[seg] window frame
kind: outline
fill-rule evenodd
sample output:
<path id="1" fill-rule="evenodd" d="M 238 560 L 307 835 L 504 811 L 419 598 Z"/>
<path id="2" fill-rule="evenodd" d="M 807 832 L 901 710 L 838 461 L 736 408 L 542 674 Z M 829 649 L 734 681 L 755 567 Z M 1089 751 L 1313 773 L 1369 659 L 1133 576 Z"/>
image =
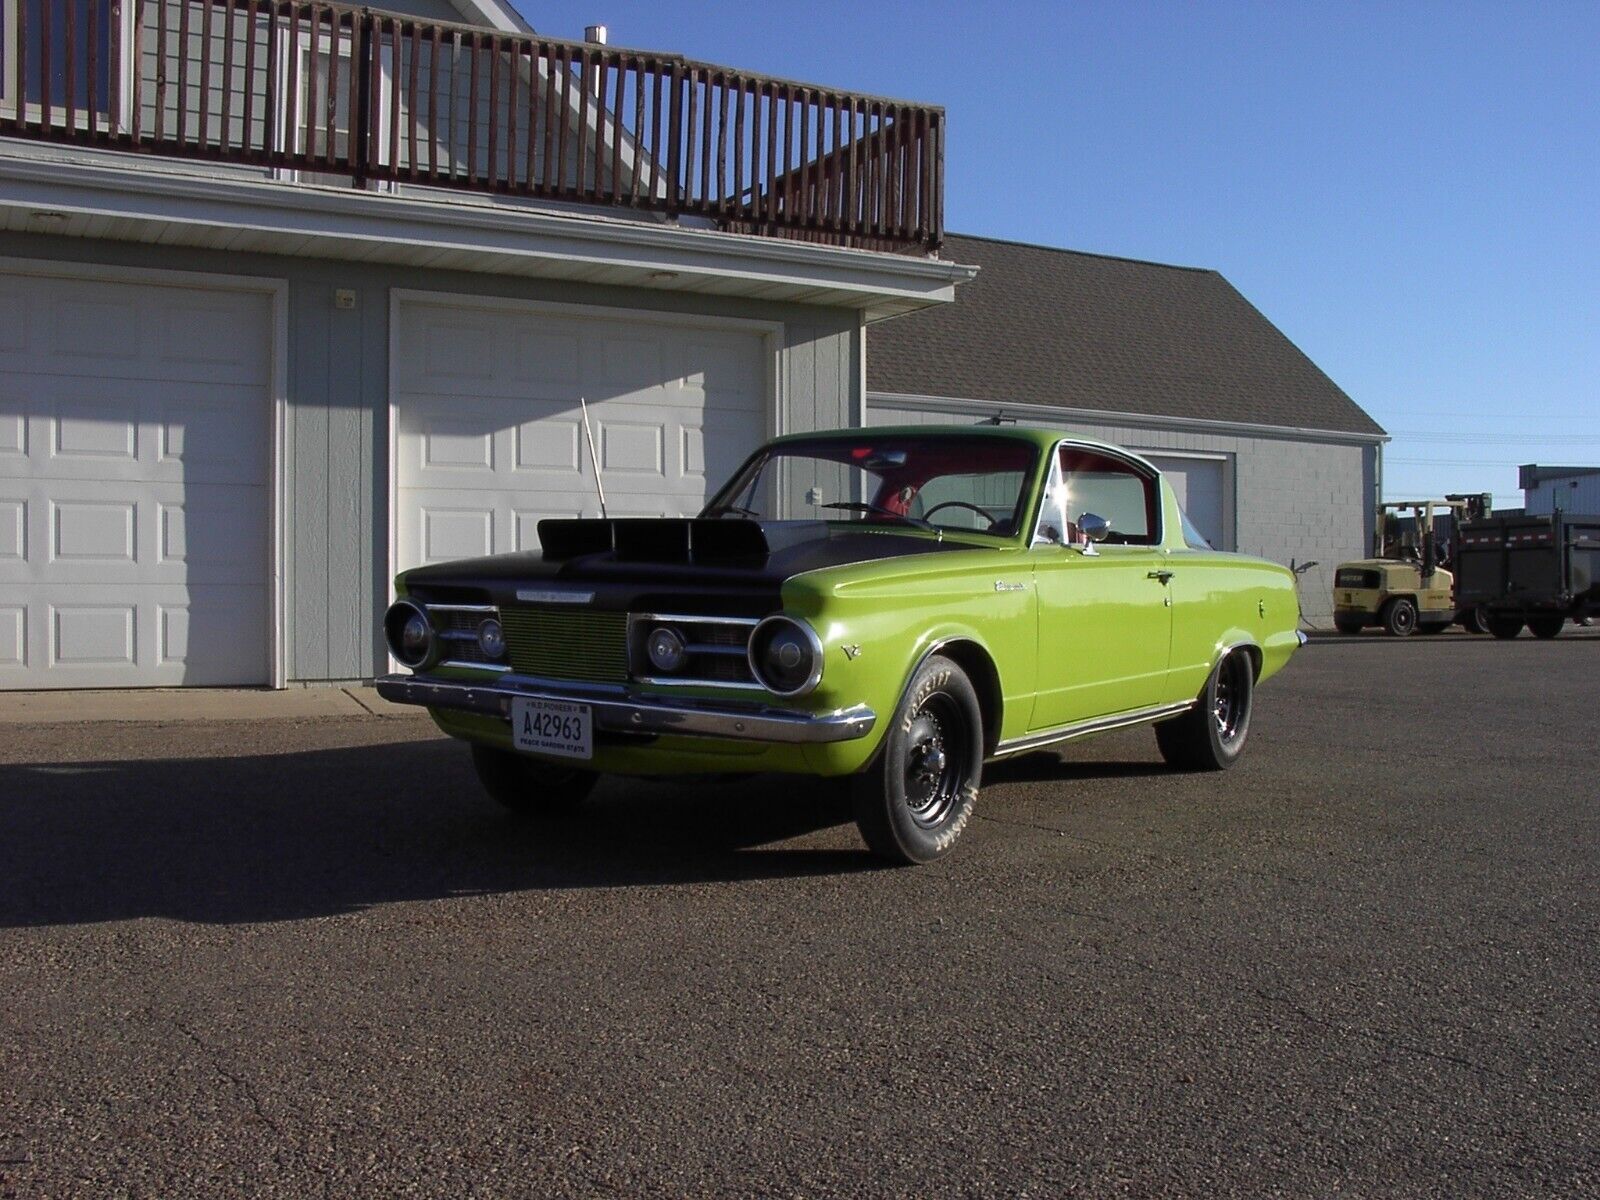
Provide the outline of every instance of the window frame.
<path id="1" fill-rule="evenodd" d="M 17 112 L 17 74 L 19 46 L 17 19 L 19 5 L 27 0 L 0 0 L 0 29 L 4 36 L 4 49 L 0 56 L 0 117 L 14 119 Z"/>

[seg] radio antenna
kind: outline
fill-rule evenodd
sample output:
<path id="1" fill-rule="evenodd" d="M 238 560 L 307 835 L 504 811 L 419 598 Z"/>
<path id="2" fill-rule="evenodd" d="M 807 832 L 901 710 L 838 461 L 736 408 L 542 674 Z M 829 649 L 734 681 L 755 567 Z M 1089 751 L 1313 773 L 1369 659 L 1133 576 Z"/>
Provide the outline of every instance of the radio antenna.
<path id="1" fill-rule="evenodd" d="M 607 508 L 601 475 L 600 464 L 597 457 L 585 398 L 580 397 L 580 403 L 583 419 L 585 435 L 591 461 L 594 471 L 597 493 L 603 519 L 608 517 Z"/>

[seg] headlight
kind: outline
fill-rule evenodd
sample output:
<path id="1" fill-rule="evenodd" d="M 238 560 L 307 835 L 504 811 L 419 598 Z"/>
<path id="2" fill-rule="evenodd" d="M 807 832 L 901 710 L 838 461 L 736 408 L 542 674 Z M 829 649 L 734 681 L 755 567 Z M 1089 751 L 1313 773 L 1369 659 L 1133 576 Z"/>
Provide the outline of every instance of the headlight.
<path id="1" fill-rule="evenodd" d="M 416 605 L 408 601 L 402 600 L 393 604 L 385 615 L 384 624 L 386 639 L 391 652 L 398 661 L 411 669 L 419 669 L 432 657 L 435 641 L 432 627 L 425 613 Z"/>
<path id="2" fill-rule="evenodd" d="M 758 624 L 750 639 L 748 653 L 750 668 L 755 678 L 770 691 L 785 697 L 804 695 L 814 689 L 820 680 L 823 667 L 823 650 L 817 635 L 807 624 L 789 617 L 771 616 Z"/>
<path id="3" fill-rule="evenodd" d="M 653 629 L 647 638 L 646 647 L 647 657 L 654 668 L 663 673 L 674 673 L 681 669 L 686 659 L 685 641 L 674 629 L 663 626 Z"/>
<path id="4" fill-rule="evenodd" d="M 503 658 L 506 653 L 506 645 L 503 628 L 500 622 L 494 618 L 488 618 L 480 624 L 478 632 L 478 641 L 480 649 L 487 659 L 496 660 Z"/>

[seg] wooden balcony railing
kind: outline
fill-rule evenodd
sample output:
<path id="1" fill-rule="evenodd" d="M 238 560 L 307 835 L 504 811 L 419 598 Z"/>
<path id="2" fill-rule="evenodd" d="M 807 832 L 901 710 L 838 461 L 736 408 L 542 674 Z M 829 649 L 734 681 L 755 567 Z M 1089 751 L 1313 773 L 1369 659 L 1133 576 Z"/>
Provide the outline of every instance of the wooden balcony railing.
<path id="1" fill-rule="evenodd" d="M 944 110 L 788 82 L 667 55 L 494 32 L 365 9 L 283 0 L 0 0 L 13 26 L 0 31 L 0 135 L 273 168 L 305 178 L 417 184 L 703 217 L 726 230 L 892 250 L 931 252 L 942 242 Z"/>

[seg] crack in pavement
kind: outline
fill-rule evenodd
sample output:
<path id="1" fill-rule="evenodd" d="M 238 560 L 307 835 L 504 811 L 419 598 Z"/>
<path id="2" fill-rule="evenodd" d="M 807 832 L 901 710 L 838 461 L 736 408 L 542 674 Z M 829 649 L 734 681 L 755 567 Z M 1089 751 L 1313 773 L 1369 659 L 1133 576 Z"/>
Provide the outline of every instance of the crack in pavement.
<path id="1" fill-rule="evenodd" d="M 266 1125 L 282 1140 L 287 1140 L 287 1135 L 274 1118 L 268 1114 L 253 1087 L 245 1078 L 227 1069 L 222 1063 L 217 1053 L 212 1050 L 196 1031 L 177 1018 L 172 1018 L 172 1025 L 192 1042 L 205 1056 L 216 1074 L 230 1083 L 245 1098 L 260 1120 Z"/>

